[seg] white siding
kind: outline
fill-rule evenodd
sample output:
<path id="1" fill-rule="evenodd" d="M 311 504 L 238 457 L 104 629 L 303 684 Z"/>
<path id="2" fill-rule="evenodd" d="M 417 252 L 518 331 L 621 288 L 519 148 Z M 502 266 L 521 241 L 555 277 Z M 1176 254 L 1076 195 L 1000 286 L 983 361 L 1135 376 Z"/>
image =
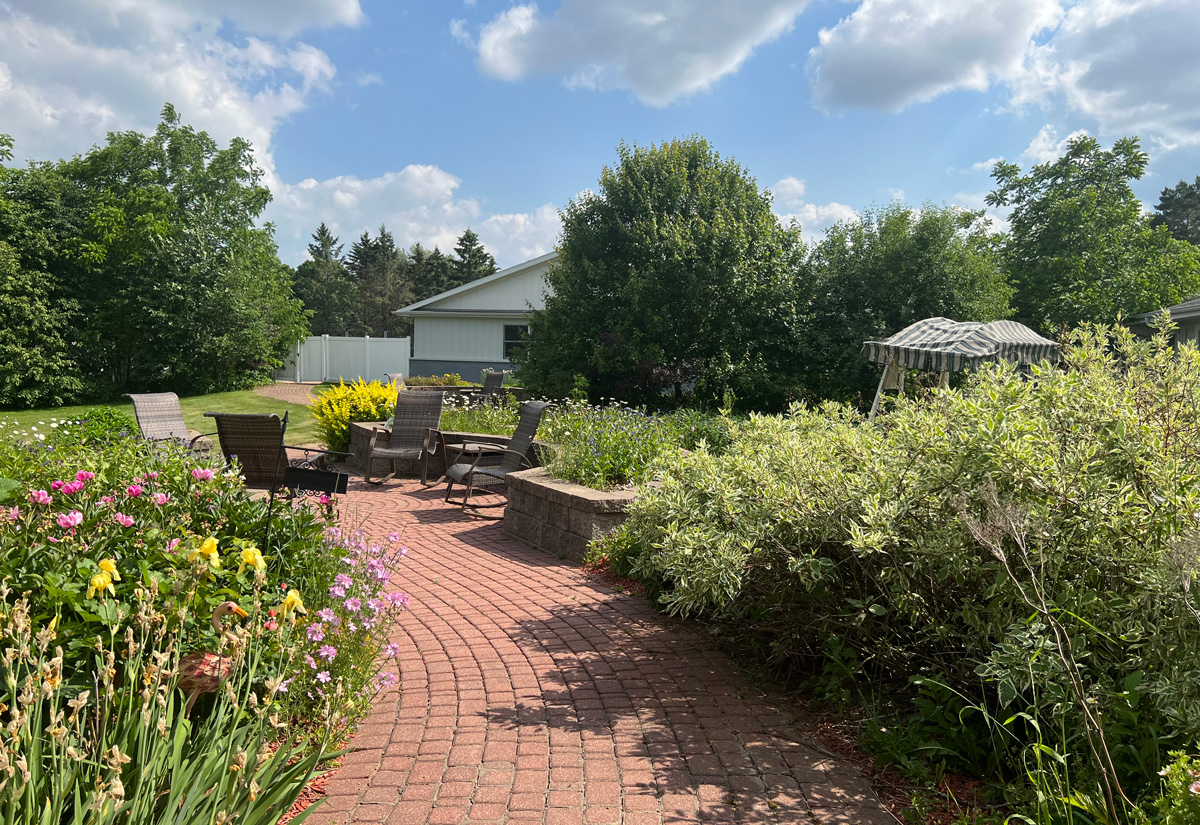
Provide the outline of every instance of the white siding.
<path id="1" fill-rule="evenodd" d="M 505 324 L 525 324 L 522 320 L 483 318 L 436 318 L 416 317 L 414 321 L 414 359 L 485 361 L 503 361 L 503 334 Z"/>
<path id="2" fill-rule="evenodd" d="M 527 310 L 527 304 L 536 309 L 544 308 L 545 273 L 551 262 L 547 262 L 498 281 L 430 304 L 429 309 L 511 310 L 523 312 Z"/>

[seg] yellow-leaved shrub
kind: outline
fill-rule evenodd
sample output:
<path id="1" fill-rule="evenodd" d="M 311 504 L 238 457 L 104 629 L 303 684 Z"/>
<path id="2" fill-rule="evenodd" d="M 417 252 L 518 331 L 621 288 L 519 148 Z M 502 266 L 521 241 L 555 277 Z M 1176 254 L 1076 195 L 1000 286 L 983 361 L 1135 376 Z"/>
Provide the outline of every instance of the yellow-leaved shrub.
<path id="1" fill-rule="evenodd" d="M 323 442 L 329 450 L 346 451 L 350 443 L 350 423 L 365 421 L 383 421 L 392 416 L 394 412 L 397 390 L 395 383 L 385 383 L 378 381 L 367 382 L 360 378 L 350 384 L 342 382 L 318 394 L 310 406 L 317 423 L 317 428 Z"/>

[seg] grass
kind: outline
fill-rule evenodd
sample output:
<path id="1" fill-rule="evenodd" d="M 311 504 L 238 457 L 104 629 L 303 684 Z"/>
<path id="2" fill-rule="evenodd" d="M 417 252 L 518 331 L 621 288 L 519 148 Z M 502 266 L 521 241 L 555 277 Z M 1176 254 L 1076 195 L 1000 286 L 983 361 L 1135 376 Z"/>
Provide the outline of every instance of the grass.
<path id="1" fill-rule="evenodd" d="M 302 445 L 319 442 L 315 422 L 307 405 L 293 404 L 258 395 L 252 391 L 244 390 L 181 398 L 181 406 L 185 421 L 189 428 L 204 433 L 213 432 L 215 428 L 213 419 L 203 417 L 206 411 L 238 413 L 274 413 L 281 416 L 286 412 L 289 416 L 286 437 L 287 444 Z M 86 410 L 99 405 L 90 404 L 31 410 L 0 410 L 0 421 L 15 421 L 22 429 L 44 422 L 48 425 L 51 418 L 68 419 L 80 417 Z M 133 404 L 123 400 L 119 403 L 104 405 L 114 407 L 133 416 Z"/>

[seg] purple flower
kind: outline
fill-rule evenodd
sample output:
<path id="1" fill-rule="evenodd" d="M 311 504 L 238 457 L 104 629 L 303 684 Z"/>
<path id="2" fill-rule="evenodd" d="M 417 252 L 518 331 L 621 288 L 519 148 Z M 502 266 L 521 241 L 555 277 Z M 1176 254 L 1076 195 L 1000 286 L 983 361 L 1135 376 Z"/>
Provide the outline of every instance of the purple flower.
<path id="1" fill-rule="evenodd" d="M 324 645 L 316 651 L 318 656 L 328 662 L 330 662 L 337 656 L 337 649 L 330 645 Z"/>
<path id="2" fill-rule="evenodd" d="M 325 635 L 323 627 L 319 622 L 313 622 L 307 629 L 307 637 L 310 641 L 319 642 L 323 640 Z"/>
<path id="3" fill-rule="evenodd" d="M 338 574 L 335 578 L 335 584 L 344 587 L 350 587 L 354 584 L 352 578 L 345 574 Z"/>
<path id="4" fill-rule="evenodd" d="M 398 676 L 394 673 L 389 671 L 381 674 L 379 678 L 379 688 L 385 690 L 395 686 L 399 680 Z"/>
<path id="5" fill-rule="evenodd" d="M 357 631 L 358 627 L 353 621 L 347 620 L 347 626 L 348 630 L 352 633 Z"/>
<path id="6" fill-rule="evenodd" d="M 331 681 L 331 677 L 328 671 L 320 671 L 315 677 L 317 681 L 323 683 L 327 683 Z"/>
<path id="7" fill-rule="evenodd" d="M 345 600 L 344 604 L 345 610 L 352 612 L 358 612 L 361 608 L 361 603 L 359 599 L 353 597 Z"/>
<path id="8" fill-rule="evenodd" d="M 336 614 L 329 608 L 324 608 L 316 612 L 316 616 L 323 621 L 332 622 L 336 620 Z"/>
<path id="9" fill-rule="evenodd" d="M 401 537 L 398 532 L 392 531 L 387 536 L 387 540 L 391 543 L 395 543 L 399 541 Z"/>
<path id="10" fill-rule="evenodd" d="M 390 643 L 384 647 L 384 655 L 391 658 L 394 658 L 398 657 L 399 651 L 399 645 L 395 643 Z"/>
<path id="11" fill-rule="evenodd" d="M 376 598 L 368 600 L 367 607 L 374 613 L 378 613 L 383 608 L 384 604 L 382 600 Z"/>
<path id="12" fill-rule="evenodd" d="M 399 593 L 394 592 L 386 594 L 385 597 L 392 606 L 399 605 L 402 607 L 408 607 L 410 600 L 410 596 L 405 593 Z"/>
<path id="13" fill-rule="evenodd" d="M 330 596 L 340 598 L 345 596 L 345 588 L 339 585 L 334 585 L 329 588 L 329 592 Z"/>
<path id="14" fill-rule="evenodd" d="M 282 681 L 277 689 L 277 692 L 287 694 L 289 686 L 294 679 L 294 677 L 289 679 Z"/>
<path id="15" fill-rule="evenodd" d="M 314 670 L 318 667 L 317 663 L 314 658 L 310 655 L 306 653 L 304 658 L 309 667 Z"/>

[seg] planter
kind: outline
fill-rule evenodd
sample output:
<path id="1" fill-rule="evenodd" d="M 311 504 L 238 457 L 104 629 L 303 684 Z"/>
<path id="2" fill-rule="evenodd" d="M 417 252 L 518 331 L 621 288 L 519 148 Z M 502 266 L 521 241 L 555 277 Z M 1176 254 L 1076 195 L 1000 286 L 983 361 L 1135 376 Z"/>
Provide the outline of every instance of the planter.
<path id="1" fill-rule="evenodd" d="M 550 477 L 544 468 L 536 468 L 507 475 L 508 503 L 504 517 L 505 534 L 546 552 L 581 563 L 588 544 L 620 526 L 626 519 L 626 508 L 636 495 L 633 491 L 605 492 Z"/>

